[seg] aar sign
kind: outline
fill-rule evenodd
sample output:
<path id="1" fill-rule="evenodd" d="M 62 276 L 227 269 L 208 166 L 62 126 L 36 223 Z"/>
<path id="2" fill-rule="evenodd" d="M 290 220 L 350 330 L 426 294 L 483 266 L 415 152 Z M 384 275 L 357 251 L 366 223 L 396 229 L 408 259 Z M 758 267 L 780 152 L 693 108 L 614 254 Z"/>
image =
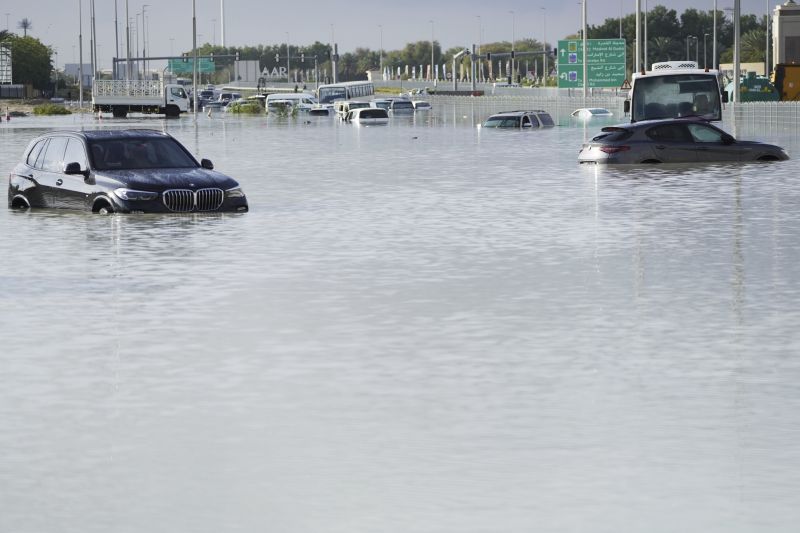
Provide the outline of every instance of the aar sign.
<path id="1" fill-rule="evenodd" d="M 617 88 L 626 80 L 626 43 L 624 39 L 588 39 L 587 44 L 587 61 L 588 87 L 593 88 Z M 583 87 L 583 45 L 582 40 L 558 40 L 558 88 L 578 88 Z"/>

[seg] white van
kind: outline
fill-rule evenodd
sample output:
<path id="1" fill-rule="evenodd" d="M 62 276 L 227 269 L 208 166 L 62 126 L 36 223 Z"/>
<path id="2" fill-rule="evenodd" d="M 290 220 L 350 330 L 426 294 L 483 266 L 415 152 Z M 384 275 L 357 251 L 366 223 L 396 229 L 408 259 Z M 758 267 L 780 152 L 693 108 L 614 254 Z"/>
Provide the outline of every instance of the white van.
<path id="1" fill-rule="evenodd" d="M 366 101 L 353 101 L 342 100 L 334 102 L 334 109 L 337 117 L 344 120 L 347 115 L 351 110 L 361 108 L 367 108 L 371 107 L 370 102 Z"/>
<path id="2" fill-rule="evenodd" d="M 308 93 L 275 93 L 273 94 L 268 94 L 266 98 L 266 105 L 267 111 L 274 111 L 289 105 L 303 111 L 307 111 L 318 104 L 315 97 Z"/>

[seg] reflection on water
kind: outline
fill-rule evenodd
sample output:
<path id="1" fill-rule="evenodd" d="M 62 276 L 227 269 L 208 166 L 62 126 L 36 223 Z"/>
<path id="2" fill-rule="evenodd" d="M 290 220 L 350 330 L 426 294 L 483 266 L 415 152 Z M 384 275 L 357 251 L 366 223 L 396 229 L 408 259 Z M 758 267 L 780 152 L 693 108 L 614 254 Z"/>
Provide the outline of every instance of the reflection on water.
<path id="1" fill-rule="evenodd" d="M 798 192 L 796 160 L 773 164 L 601 168 L 576 165 L 577 150 L 592 128 L 561 127 L 539 132 L 489 132 L 474 127 L 484 118 L 452 106 L 376 128 L 355 128 L 330 119 L 212 118 L 120 122 L 165 129 L 243 184 L 252 209 L 247 215 L 135 216 L 0 210 L 3 356 L 0 367 L 0 531 L 143 531 L 252 531 L 265 526 L 274 531 L 665 531 L 790 531 L 800 518 L 797 434 L 798 381 Z M 9 170 L 45 118 L 0 128 L 0 166 Z M 43 127 L 100 127 L 93 119 L 45 122 Z M 754 137 L 784 145 L 797 156 L 796 140 L 752 133 Z"/>

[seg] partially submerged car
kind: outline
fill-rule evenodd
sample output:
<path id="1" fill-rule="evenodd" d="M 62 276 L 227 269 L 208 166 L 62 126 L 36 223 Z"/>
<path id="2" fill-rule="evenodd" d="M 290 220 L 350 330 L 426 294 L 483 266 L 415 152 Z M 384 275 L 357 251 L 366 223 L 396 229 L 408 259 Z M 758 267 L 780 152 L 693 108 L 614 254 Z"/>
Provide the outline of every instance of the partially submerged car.
<path id="1" fill-rule="evenodd" d="M 345 122 L 351 122 L 355 124 L 366 125 L 383 125 L 387 124 L 389 120 L 388 111 L 384 109 L 368 107 L 370 108 L 358 108 L 350 110 L 344 118 Z"/>
<path id="2" fill-rule="evenodd" d="M 614 116 L 612 112 L 605 108 L 580 108 L 572 112 L 571 115 L 573 117 L 584 120 L 588 120 L 594 118 L 606 118 Z"/>
<path id="3" fill-rule="evenodd" d="M 616 164 L 631 164 L 741 161 L 777 161 L 790 158 L 781 147 L 760 142 L 739 140 L 700 117 L 643 121 L 601 128 L 601 133 L 583 146 L 578 157 L 579 163 Z"/>
<path id="4" fill-rule="evenodd" d="M 40 136 L 30 142 L 21 160 L 10 173 L 8 189 L 8 207 L 13 208 L 60 208 L 91 211 L 100 214 L 137 212 L 176 213 L 232 211 L 248 212 L 248 201 L 238 182 L 232 178 L 213 170 L 213 164 L 207 158 L 198 162 L 187 149 L 169 134 L 153 130 L 133 129 L 127 130 L 54 131 Z"/>
<path id="5" fill-rule="evenodd" d="M 543 110 L 518 110 L 498 113 L 491 116 L 483 123 L 482 128 L 499 128 L 522 129 L 528 129 L 550 127 L 554 126 L 555 124 L 550 114 Z"/>

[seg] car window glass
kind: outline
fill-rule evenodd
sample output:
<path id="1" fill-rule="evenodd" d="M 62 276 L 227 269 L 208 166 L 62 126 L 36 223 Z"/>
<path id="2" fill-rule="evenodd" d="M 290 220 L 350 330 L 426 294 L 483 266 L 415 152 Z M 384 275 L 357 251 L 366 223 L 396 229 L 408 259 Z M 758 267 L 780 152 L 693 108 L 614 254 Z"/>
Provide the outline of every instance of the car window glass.
<path id="1" fill-rule="evenodd" d="M 64 163 L 70 163 L 75 162 L 79 163 L 81 169 L 85 169 L 88 167 L 84 148 L 82 142 L 77 139 L 71 138 L 68 141 L 64 157 Z"/>
<path id="2" fill-rule="evenodd" d="M 63 158 L 66 146 L 67 137 L 52 137 L 46 149 L 43 164 L 42 166 L 43 170 L 50 172 L 61 172 L 63 169 Z"/>
<path id="3" fill-rule="evenodd" d="M 656 141 L 663 142 L 693 142 L 694 140 L 692 136 L 687 129 L 684 124 L 664 124 L 650 128 L 646 133 L 647 136 Z"/>
<path id="4" fill-rule="evenodd" d="M 26 162 L 30 167 L 35 167 L 36 161 L 40 153 L 46 142 L 46 140 L 42 140 L 36 143 L 29 153 Z"/>
<path id="5" fill-rule="evenodd" d="M 702 124 L 690 124 L 688 127 L 695 141 L 703 143 L 708 142 L 717 143 L 721 143 L 723 133 L 720 131 Z"/>
<path id="6" fill-rule="evenodd" d="M 554 126 L 554 122 L 552 118 L 549 114 L 545 113 L 541 113 L 537 115 L 537 117 L 542 125 L 545 126 Z"/>
<path id="7" fill-rule="evenodd" d="M 531 126 L 531 122 L 529 117 L 528 116 L 524 116 L 522 120 L 522 127 L 526 127 L 530 128 Z"/>

